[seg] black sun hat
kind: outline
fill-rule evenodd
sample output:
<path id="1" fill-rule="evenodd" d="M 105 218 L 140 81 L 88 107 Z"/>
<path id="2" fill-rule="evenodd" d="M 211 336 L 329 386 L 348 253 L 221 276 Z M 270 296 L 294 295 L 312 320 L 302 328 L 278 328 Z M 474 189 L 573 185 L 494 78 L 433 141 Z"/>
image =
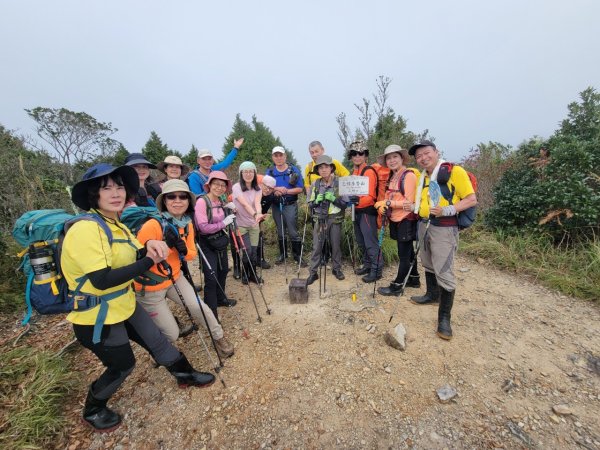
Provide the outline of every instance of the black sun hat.
<path id="1" fill-rule="evenodd" d="M 115 167 L 107 163 L 99 163 L 87 170 L 80 181 L 73 186 L 71 197 L 73 202 L 76 206 L 85 211 L 89 211 L 91 208 L 88 197 L 88 189 L 91 181 L 112 174 L 119 175 L 126 186 L 129 192 L 137 192 L 139 189 L 139 178 L 137 172 L 131 166 L 123 166 Z"/>

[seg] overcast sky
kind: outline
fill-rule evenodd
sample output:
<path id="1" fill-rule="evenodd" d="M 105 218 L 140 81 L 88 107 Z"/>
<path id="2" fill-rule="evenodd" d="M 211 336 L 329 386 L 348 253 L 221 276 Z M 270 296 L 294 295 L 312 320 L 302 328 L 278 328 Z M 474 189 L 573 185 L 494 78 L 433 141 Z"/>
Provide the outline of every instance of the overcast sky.
<path id="1" fill-rule="evenodd" d="M 416 133 L 428 128 L 447 157 L 458 160 L 479 142 L 496 141 L 514 146 L 534 135 L 548 137 L 567 114 L 566 105 L 578 98 L 578 93 L 590 85 L 600 89 L 600 0 L 543 0 L 317 1 L 220 1 L 54 1 L 3 0 L 0 39 L 2 50 L 0 124 L 24 134 L 34 134 L 34 123 L 22 109 L 40 106 L 83 111 L 120 129 L 114 137 L 132 151 L 139 151 L 154 129 L 167 145 L 186 154 L 192 144 L 219 153 L 237 112 L 248 122 L 255 113 L 302 163 L 308 162 L 307 143 L 321 139 L 328 153 L 341 159 L 342 149 L 338 139 L 335 117 L 344 110 L 353 126 L 358 125 L 354 103 L 374 92 L 378 75 L 392 77 L 390 105 L 408 120 L 408 128 Z"/>

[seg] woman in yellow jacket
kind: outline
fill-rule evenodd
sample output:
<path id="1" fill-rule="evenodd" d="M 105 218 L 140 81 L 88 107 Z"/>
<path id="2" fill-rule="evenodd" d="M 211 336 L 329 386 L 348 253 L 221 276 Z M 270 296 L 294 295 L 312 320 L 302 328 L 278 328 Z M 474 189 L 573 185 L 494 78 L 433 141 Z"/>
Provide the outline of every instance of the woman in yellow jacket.
<path id="1" fill-rule="evenodd" d="M 133 198 L 138 191 L 139 183 L 136 171 L 129 166 L 114 167 L 103 162 L 90 168 L 73 188 L 72 201 L 81 209 L 97 215 L 105 222 L 112 235 L 112 242 L 102 226 L 91 220 L 79 220 L 67 232 L 62 246 L 61 269 L 71 292 L 77 292 L 77 301 L 87 305 L 70 313 L 66 319 L 73 323 L 74 334 L 81 344 L 93 352 L 105 367 L 105 371 L 90 385 L 83 412 L 83 421 L 99 432 L 111 431 L 121 424 L 121 416 L 107 407 L 107 402 L 133 370 L 135 359 L 129 340 L 136 342 L 148 351 L 159 365 L 165 366 L 176 379 L 180 387 L 195 386 L 203 387 L 214 383 L 214 376 L 208 373 L 198 372 L 193 368 L 185 356 L 176 349 L 160 331 L 143 308 L 137 305 L 131 281 L 167 257 L 169 249 L 163 241 L 149 240 L 144 247 L 119 220 L 119 215 L 127 201 Z"/>
<path id="2" fill-rule="evenodd" d="M 184 181 L 172 178 L 164 183 L 161 194 L 156 199 L 157 207 L 164 219 L 164 223 L 150 218 L 140 229 L 137 236 L 139 241 L 143 244 L 152 240 L 165 241 L 170 249 L 166 261 L 171 268 L 173 277 L 187 307 L 195 320 L 207 326 L 204 320 L 205 316 L 219 354 L 223 357 L 230 357 L 234 352 L 233 346 L 225 339 L 222 327 L 208 306 L 198 298 L 193 287 L 181 273 L 182 258 L 186 261 L 194 260 L 197 256 L 194 227 L 192 220 L 196 198 Z M 181 300 L 177 291 L 170 280 L 157 264 L 150 269 L 152 277 L 138 277 L 134 282 L 137 301 L 141 304 L 161 331 L 166 335 L 172 343 L 179 337 L 179 327 L 167 303 L 167 298 L 181 305 Z"/>

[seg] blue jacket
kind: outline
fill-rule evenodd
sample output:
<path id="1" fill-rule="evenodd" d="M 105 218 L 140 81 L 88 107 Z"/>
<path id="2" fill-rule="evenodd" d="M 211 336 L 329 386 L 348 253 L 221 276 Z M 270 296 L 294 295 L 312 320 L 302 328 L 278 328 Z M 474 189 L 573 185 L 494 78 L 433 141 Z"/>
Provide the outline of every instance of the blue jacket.
<path id="1" fill-rule="evenodd" d="M 191 190 L 194 194 L 199 195 L 205 194 L 204 188 L 204 184 L 208 181 L 208 176 L 207 176 L 199 172 L 199 166 L 197 166 L 190 174 L 187 179 L 187 182 Z M 237 155 L 239 150 L 234 147 L 222 161 L 213 165 L 211 168 L 211 171 L 216 170 L 223 170 L 229 167 L 233 162 Z"/>

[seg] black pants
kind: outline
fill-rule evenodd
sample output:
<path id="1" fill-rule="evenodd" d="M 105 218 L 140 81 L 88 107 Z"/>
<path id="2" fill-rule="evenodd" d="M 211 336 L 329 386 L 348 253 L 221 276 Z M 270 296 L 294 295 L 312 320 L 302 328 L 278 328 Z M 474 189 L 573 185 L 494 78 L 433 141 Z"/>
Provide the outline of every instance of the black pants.
<path id="1" fill-rule="evenodd" d="M 200 245 L 201 249 L 213 270 L 211 271 L 205 262 L 202 267 L 205 280 L 204 291 L 204 301 L 218 320 L 217 304 L 219 300 L 225 300 L 225 296 L 217 284 L 217 280 L 224 291 L 228 269 L 228 263 L 227 246 L 222 250 L 214 250 L 206 244 L 205 240 L 200 240 Z"/>
<path id="2" fill-rule="evenodd" d="M 75 336 L 82 345 L 93 352 L 104 365 L 106 369 L 92 385 L 92 394 L 99 400 L 109 399 L 117 390 L 133 369 L 135 364 L 135 358 L 130 344 L 130 340 L 134 341 L 148 351 L 158 364 L 165 366 L 170 366 L 180 357 L 180 353 L 159 330 L 145 310 L 136 303 L 135 311 L 126 321 L 103 326 L 100 343 L 96 344 L 92 343 L 94 325 L 73 325 Z"/>
<path id="3" fill-rule="evenodd" d="M 397 247 L 399 260 L 399 264 L 396 278 L 393 283 L 402 284 L 404 280 L 410 269 L 410 265 L 414 257 L 415 252 L 412 240 L 404 241 L 397 240 Z M 419 277 L 418 270 L 416 262 L 414 263 L 411 273 L 412 276 Z"/>

